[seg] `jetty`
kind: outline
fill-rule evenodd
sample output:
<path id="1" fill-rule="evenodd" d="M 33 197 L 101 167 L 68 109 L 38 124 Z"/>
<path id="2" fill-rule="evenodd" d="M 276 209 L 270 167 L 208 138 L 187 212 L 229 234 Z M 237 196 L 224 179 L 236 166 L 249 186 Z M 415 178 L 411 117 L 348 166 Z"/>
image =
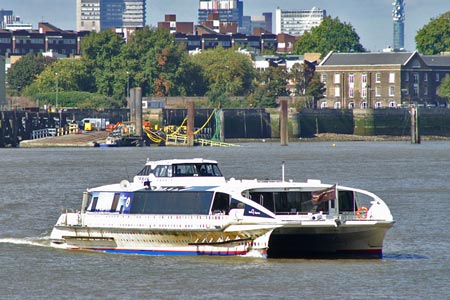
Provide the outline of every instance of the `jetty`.
<path id="1" fill-rule="evenodd" d="M 20 148 L 33 148 L 56 147 L 95 147 L 99 145 L 99 143 L 104 142 L 107 136 L 108 136 L 108 132 L 104 131 L 90 131 L 81 133 L 56 136 L 49 136 L 44 138 L 29 140 L 25 140 L 20 142 Z"/>

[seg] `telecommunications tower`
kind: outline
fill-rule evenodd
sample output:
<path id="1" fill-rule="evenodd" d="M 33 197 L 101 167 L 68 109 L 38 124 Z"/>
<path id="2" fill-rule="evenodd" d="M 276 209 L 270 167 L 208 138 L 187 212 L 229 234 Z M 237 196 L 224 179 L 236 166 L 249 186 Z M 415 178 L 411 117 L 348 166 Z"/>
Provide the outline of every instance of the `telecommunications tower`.
<path id="1" fill-rule="evenodd" d="M 404 50 L 404 33 L 405 11 L 405 0 L 396 0 L 392 3 L 393 5 L 393 9 L 392 13 L 393 19 L 393 46 L 394 50 Z"/>

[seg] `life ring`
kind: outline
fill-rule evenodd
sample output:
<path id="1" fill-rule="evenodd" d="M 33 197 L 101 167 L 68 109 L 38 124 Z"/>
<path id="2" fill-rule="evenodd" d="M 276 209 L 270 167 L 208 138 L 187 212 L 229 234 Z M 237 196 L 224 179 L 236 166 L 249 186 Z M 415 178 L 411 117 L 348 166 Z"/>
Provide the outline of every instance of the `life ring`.
<path id="1" fill-rule="evenodd" d="M 360 206 L 362 207 L 359 207 L 356 213 L 356 217 L 361 220 L 364 219 L 368 218 L 367 217 L 368 208 L 364 206 Z"/>

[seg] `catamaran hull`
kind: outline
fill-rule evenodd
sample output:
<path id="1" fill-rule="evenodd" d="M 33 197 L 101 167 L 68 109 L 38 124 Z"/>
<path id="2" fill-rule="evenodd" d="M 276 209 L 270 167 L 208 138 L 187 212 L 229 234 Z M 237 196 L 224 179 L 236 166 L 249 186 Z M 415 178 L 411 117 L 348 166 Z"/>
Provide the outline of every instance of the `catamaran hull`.
<path id="1" fill-rule="evenodd" d="M 238 233 L 234 232 L 226 233 L 219 231 L 158 231 L 142 230 L 77 228 L 70 226 L 56 226 L 51 234 L 52 246 L 59 248 L 73 250 L 86 250 L 122 254 L 133 254 L 157 256 L 194 256 L 198 255 L 215 256 L 240 256 L 263 257 L 267 257 L 267 247 L 271 229 L 269 230 L 261 230 L 253 232 L 254 236 L 250 236 L 245 233 Z"/>
<path id="2" fill-rule="evenodd" d="M 271 235 L 269 241 L 268 258 L 325 258 L 329 257 L 350 258 L 382 258 L 382 252 L 383 242 L 386 232 L 393 225 L 390 223 L 355 226 L 348 226 L 344 225 L 337 227 L 305 227 L 299 226 L 276 228 Z"/>

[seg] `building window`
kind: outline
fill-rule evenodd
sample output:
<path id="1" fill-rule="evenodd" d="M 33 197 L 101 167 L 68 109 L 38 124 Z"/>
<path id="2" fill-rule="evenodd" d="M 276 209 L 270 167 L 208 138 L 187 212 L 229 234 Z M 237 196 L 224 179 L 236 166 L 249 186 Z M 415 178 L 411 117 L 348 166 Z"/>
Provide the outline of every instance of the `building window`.
<path id="1" fill-rule="evenodd" d="M 423 79 L 426 83 L 428 80 L 428 73 L 424 73 L 423 75 L 424 75 Z"/>
<path id="2" fill-rule="evenodd" d="M 419 94 L 419 89 L 417 85 L 414 85 L 413 90 L 413 96 L 418 96 Z"/>
<path id="3" fill-rule="evenodd" d="M 405 81 L 409 81 L 409 73 L 405 73 Z"/>
<path id="4" fill-rule="evenodd" d="M 376 73 L 376 83 L 381 83 L 381 73 Z"/>
<path id="5" fill-rule="evenodd" d="M 381 97 L 381 87 L 377 86 L 375 88 L 375 96 L 377 97 Z"/>
<path id="6" fill-rule="evenodd" d="M 350 98 L 354 98 L 354 89 L 355 88 L 351 87 L 349 89 L 349 96 Z"/>
<path id="7" fill-rule="evenodd" d="M 378 100 L 375 104 L 375 108 L 382 108 L 382 103 L 379 101 Z"/>
<path id="8" fill-rule="evenodd" d="M 424 87 L 423 92 L 424 96 L 428 96 L 428 87 Z"/>
<path id="9" fill-rule="evenodd" d="M 349 102 L 348 105 L 348 109 L 354 109 L 355 107 L 355 103 L 353 102 Z"/>
<path id="10" fill-rule="evenodd" d="M 418 73 L 414 73 L 413 76 L 413 83 L 416 84 L 419 82 L 419 74 Z"/>
<path id="11" fill-rule="evenodd" d="M 395 83 L 395 73 L 389 73 L 389 83 Z"/>
<path id="12" fill-rule="evenodd" d="M 340 74 L 336 73 L 338 74 L 334 74 L 334 83 L 336 84 L 340 84 Z"/>
<path id="13" fill-rule="evenodd" d="M 367 107 L 367 102 L 365 101 L 364 100 L 361 104 L 361 109 L 366 109 Z"/>
<path id="14" fill-rule="evenodd" d="M 321 82 L 325 84 L 326 84 L 327 80 L 327 74 L 321 74 Z"/>
<path id="15" fill-rule="evenodd" d="M 335 91 L 334 96 L 336 97 L 340 97 L 340 87 L 339 86 L 335 86 Z"/>
<path id="16" fill-rule="evenodd" d="M 354 83 L 354 74 L 349 74 L 349 79 L 348 77 L 349 83 Z"/>
<path id="17" fill-rule="evenodd" d="M 439 82 L 440 80 L 440 74 L 438 73 L 436 73 L 436 82 Z"/>
<path id="18" fill-rule="evenodd" d="M 367 89 L 365 85 L 363 85 L 361 92 L 361 97 L 363 98 L 367 98 Z"/>
<path id="19" fill-rule="evenodd" d="M 389 89 L 389 95 L 390 97 L 394 97 L 395 95 L 395 86 L 390 86 Z"/>
<path id="20" fill-rule="evenodd" d="M 389 103 L 389 107 L 391 108 L 395 108 L 396 106 L 396 102 L 392 101 L 390 102 Z"/>
<path id="21" fill-rule="evenodd" d="M 321 102 L 320 108 L 322 109 L 327 108 L 327 102 L 323 101 L 325 102 Z"/>
<path id="22" fill-rule="evenodd" d="M 363 84 L 366 84 L 367 82 L 367 74 L 362 74 L 361 76 L 361 80 Z"/>
<path id="23" fill-rule="evenodd" d="M 338 101 L 334 103 L 334 109 L 341 109 L 341 102 Z"/>

